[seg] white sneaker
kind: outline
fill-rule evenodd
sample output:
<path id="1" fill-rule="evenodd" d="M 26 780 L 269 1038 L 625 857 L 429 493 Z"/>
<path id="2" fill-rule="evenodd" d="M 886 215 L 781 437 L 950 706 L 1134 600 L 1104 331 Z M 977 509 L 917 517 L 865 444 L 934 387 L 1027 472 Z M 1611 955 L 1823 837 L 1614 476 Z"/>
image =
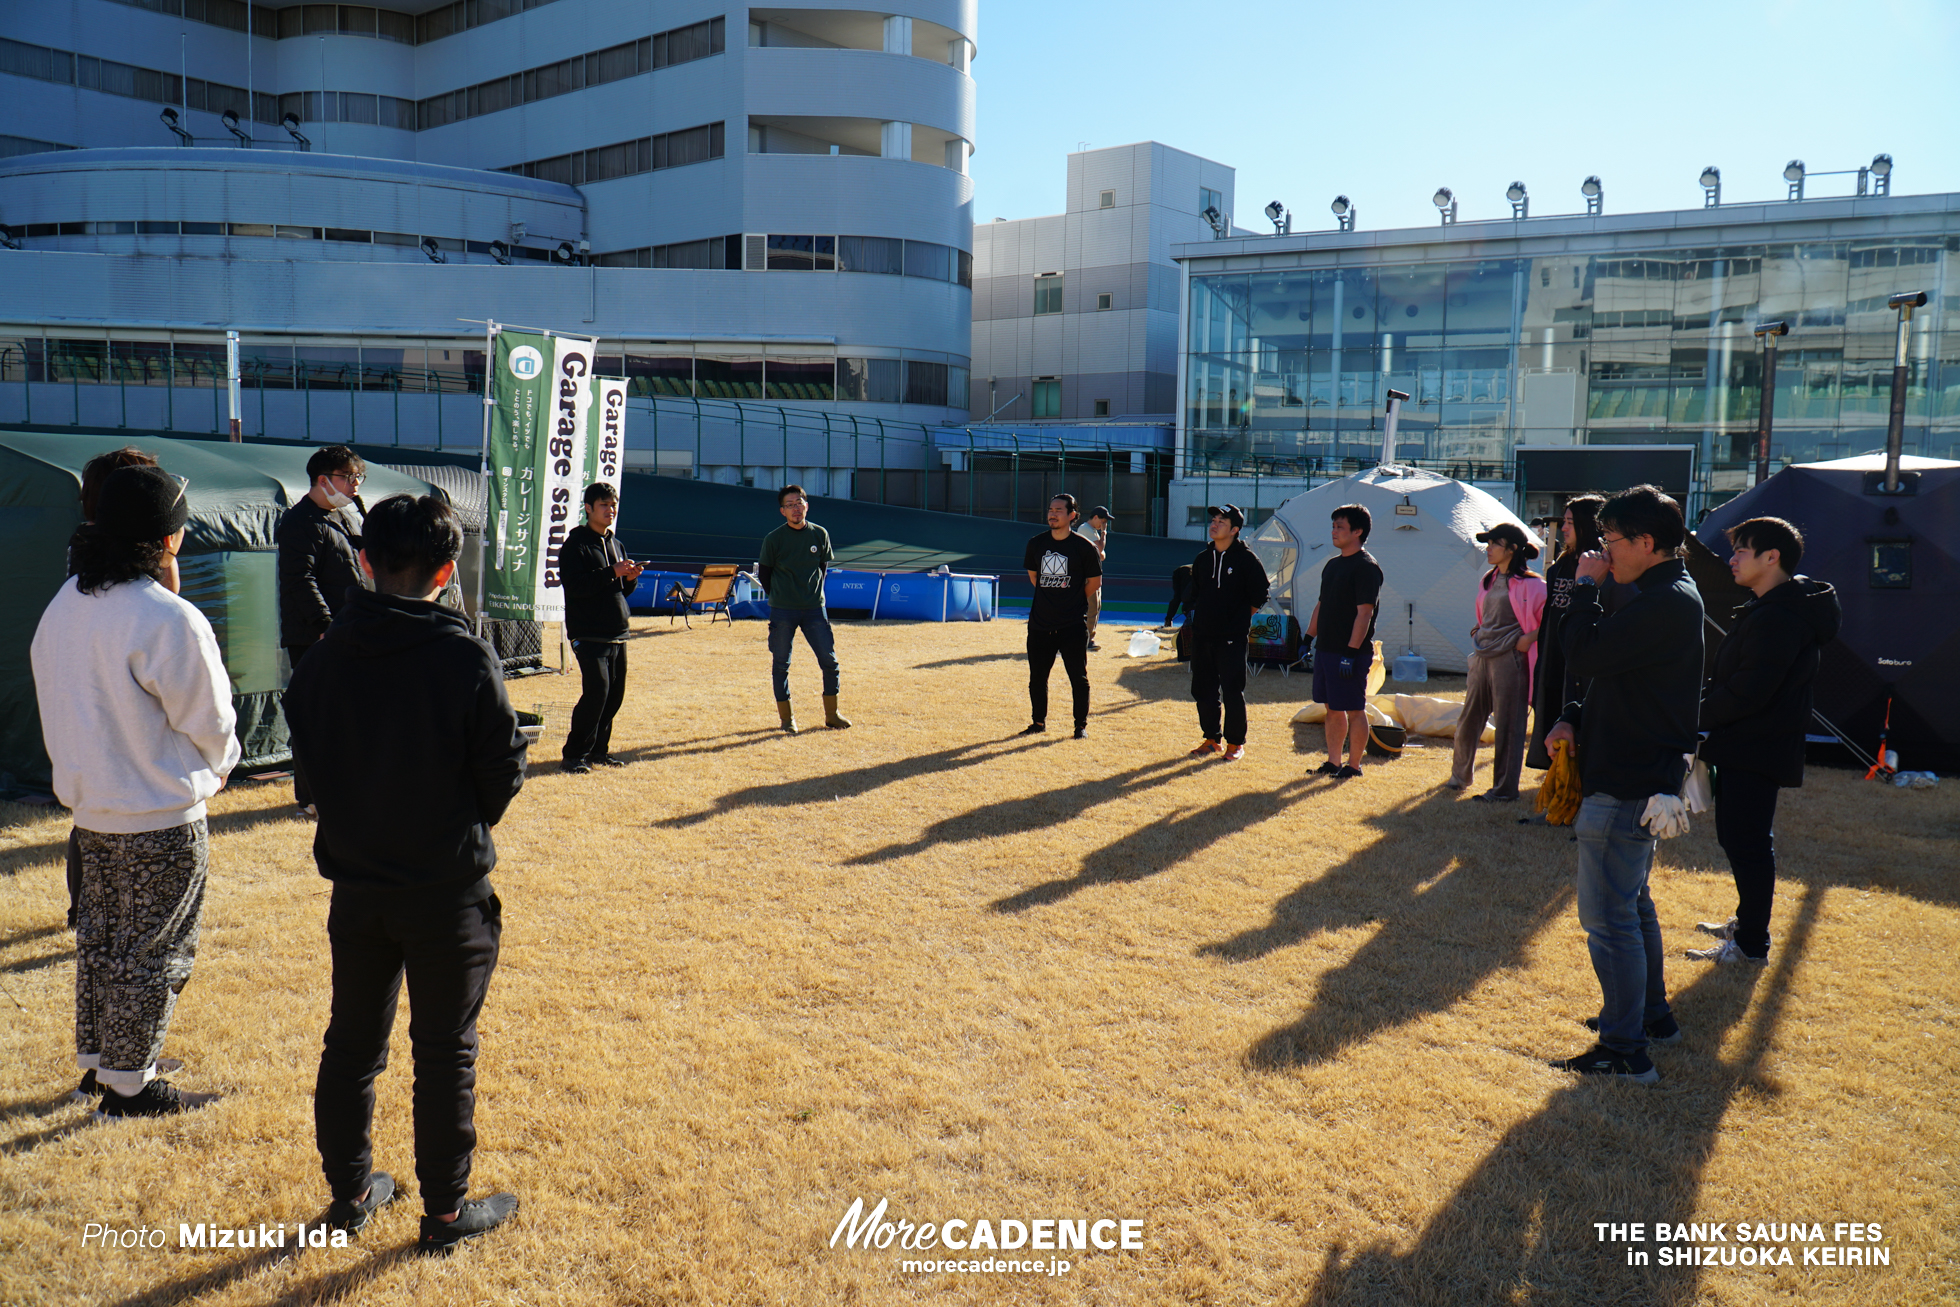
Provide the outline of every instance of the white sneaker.
<path id="1" fill-rule="evenodd" d="M 1712 948 L 1686 950 L 1686 957 L 1692 960 L 1711 962 L 1724 965 L 1745 963 L 1761 966 L 1767 963 L 1767 955 L 1759 958 L 1746 955 L 1731 939 L 1727 939 Z"/>
<path id="2" fill-rule="evenodd" d="M 1739 920 L 1733 916 L 1724 923 L 1703 922 L 1697 923 L 1696 929 L 1700 932 L 1722 940 L 1732 940 Z"/>

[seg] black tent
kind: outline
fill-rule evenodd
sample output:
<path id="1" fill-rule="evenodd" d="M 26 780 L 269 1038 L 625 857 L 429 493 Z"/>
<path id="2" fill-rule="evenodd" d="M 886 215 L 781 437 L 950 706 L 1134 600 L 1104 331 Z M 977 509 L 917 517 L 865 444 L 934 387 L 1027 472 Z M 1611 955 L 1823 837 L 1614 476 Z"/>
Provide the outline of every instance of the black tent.
<path id="1" fill-rule="evenodd" d="M 1816 709 L 1867 751 L 1874 751 L 1889 700 L 1892 709 L 1888 746 L 1898 752 L 1902 769 L 1960 770 L 1960 462 L 1903 457 L 1904 493 L 1883 493 L 1884 455 L 1871 455 L 1789 467 L 1709 514 L 1698 533 L 1703 543 L 1725 560 L 1732 552 L 1723 532 L 1748 518 L 1773 515 L 1794 523 L 1806 539 L 1799 571 L 1834 585 L 1845 611 L 1841 636 L 1824 651 L 1815 691 Z"/>

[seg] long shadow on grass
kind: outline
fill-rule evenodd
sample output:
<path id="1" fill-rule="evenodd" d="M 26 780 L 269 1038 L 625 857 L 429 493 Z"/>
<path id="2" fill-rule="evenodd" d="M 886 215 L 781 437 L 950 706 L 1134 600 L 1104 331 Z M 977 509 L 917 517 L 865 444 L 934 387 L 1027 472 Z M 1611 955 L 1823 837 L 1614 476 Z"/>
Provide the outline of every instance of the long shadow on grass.
<path id="1" fill-rule="evenodd" d="M 71 960 L 76 956 L 73 948 L 42 956 L 0 966 L 0 974 L 23 974 L 59 965 Z"/>
<path id="2" fill-rule="evenodd" d="M 1672 1001 L 1687 1041 L 1656 1056 L 1666 1078 L 1655 1088 L 1577 1077 L 1553 1093 L 1540 1113 L 1512 1128 L 1446 1201 L 1407 1253 L 1380 1243 L 1347 1255 L 1339 1244 L 1329 1249 L 1305 1303 L 1433 1307 L 1500 1302 L 1686 1304 L 1699 1300 L 1700 1271 L 1691 1267 L 1627 1266 L 1627 1245 L 1600 1242 L 1593 1223 L 1687 1219 L 1694 1212 L 1705 1166 L 1714 1150 L 1725 1114 L 1739 1091 L 1780 1092 L 1760 1072 L 1787 1001 L 1790 981 L 1821 911 L 1825 889 L 1809 887 L 1768 974 L 1749 968 L 1709 967 Z M 1724 1062 L 1717 1052 L 1727 1030 L 1741 1019 L 1756 992 L 1763 995 L 1735 1062 Z M 1578 1051 L 1585 1036 L 1575 1024 L 1573 1047 L 1544 1052 Z"/>
<path id="3" fill-rule="evenodd" d="M 734 732 L 691 740 L 641 746 L 617 751 L 614 756 L 627 762 L 654 761 L 676 757 L 704 755 L 757 745 L 783 734 L 780 728 L 759 728 L 753 730 Z"/>
<path id="4" fill-rule="evenodd" d="M 1190 769 L 1183 757 L 1149 764 L 1116 775 L 980 807 L 933 824 L 911 842 L 890 845 L 849 858 L 845 865 L 864 865 L 906 857 L 937 845 L 1021 834 L 1069 821 L 1091 808 L 1169 782 Z"/>
<path id="5" fill-rule="evenodd" d="M 67 933 L 71 928 L 63 924 L 58 924 L 29 928 L 8 936 L 0 937 L 0 949 L 57 934 Z"/>
<path id="6" fill-rule="evenodd" d="M 1011 652 L 989 653 L 940 660 L 914 665 L 917 670 L 939 669 L 962 666 L 978 665 L 1001 661 L 1026 661 L 1025 652 Z"/>
<path id="7" fill-rule="evenodd" d="M 1283 896 L 1266 925 L 1197 949 L 1198 954 L 1236 962 L 1252 960 L 1326 932 L 1380 923 L 1365 945 L 1321 980 L 1313 1006 L 1298 1020 L 1261 1037 L 1247 1053 L 1247 1064 L 1262 1069 L 1323 1062 L 1380 1032 L 1451 1007 L 1495 971 L 1518 963 L 1531 940 L 1562 913 L 1571 895 L 1571 878 L 1548 875 L 1539 865 L 1488 856 L 1464 830 L 1476 808 L 1456 804 L 1453 791 L 1430 792 L 1364 821 L 1381 834 L 1345 862 Z M 1508 854 L 1510 824 L 1502 831 Z"/>
<path id="8" fill-rule="evenodd" d="M 652 825 L 674 828 L 693 826 L 741 808 L 763 806 L 795 806 L 845 797 L 855 797 L 907 779 L 959 769 L 1009 757 L 1044 743 L 1039 738 L 1018 745 L 1005 741 L 984 741 L 813 778 L 743 788 L 717 797 L 709 810 L 661 819 Z"/>
<path id="9" fill-rule="evenodd" d="M 292 1246 L 266 1249 L 201 1273 L 149 1288 L 118 1302 L 114 1307 L 142 1307 L 147 1304 L 192 1300 L 214 1293 L 302 1255 L 308 1250 Z M 415 1244 L 409 1243 L 386 1249 L 343 1269 L 319 1275 L 270 1300 L 274 1304 L 322 1303 L 335 1301 L 405 1261 L 415 1250 Z M 317 1225 L 324 1220 L 324 1212 L 309 1224 Z"/>
<path id="10" fill-rule="evenodd" d="M 1210 845 L 1277 816 L 1316 791 L 1330 788 L 1330 783 L 1296 779 L 1274 791 L 1241 793 L 1208 808 L 1177 809 L 1159 822 L 1141 828 L 1087 855 L 1075 876 L 1036 885 L 988 905 L 996 913 L 1011 913 L 1055 903 L 1094 885 L 1132 882 L 1145 879 L 1179 864 Z"/>

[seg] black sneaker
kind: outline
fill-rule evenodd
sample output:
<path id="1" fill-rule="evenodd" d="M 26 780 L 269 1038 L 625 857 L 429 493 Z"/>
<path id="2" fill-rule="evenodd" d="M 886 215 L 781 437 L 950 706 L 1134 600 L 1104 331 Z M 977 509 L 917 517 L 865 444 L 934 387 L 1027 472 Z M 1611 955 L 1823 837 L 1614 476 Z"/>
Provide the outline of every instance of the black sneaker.
<path id="1" fill-rule="evenodd" d="M 370 1176 L 370 1183 L 367 1195 L 364 1199 L 333 1200 L 322 1222 L 327 1228 L 343 1230 L 350 1234 L 358 1233 L 367 1225 L 374 1212 L 393 1201 L 398 1195 L 392 1176 L 383 1172 L 373 1172 Z"/>
<path id="2" fill-rule="evenodd" d="M 445 1222 L 434 1216 L 424 1215 L 421 1219 L 417 1250 L 425 1254 L 446 1255 L 467 1240 L 483 1235 L 500 1226 L 514 1214 L 519 1205 L 518 1199 L 510 1193 L 498 1193 L 482 1199 L 468 1199 L 460 1204 L 458 1217 L 452 1222 Z"/>
<path id="3" fill-rule="evenodd" d="M 1078 724 L 1074 729 L 1072 738 L 1079 740 L 1087 738 L 1086 725 Z"/>
<path id="4" fill-rule="evenodd" d="M 125 1096 L 112 1090 L 104 1092 L 94 1116 L 100 1120 L 108 1120 L 176 1115 L 201 1108 L 216 1100 L 220 1095 L 204 1093 L 184 1093 L 164 1079 L 152 1079 L 134 1096 Z"/>
<path id="5" fill-rule="evenodd" d="M 1336 779 L 1360 778 L 1363 774 L 1362 768 L 1350 765 L 1344 765 L 1333 773 Z"/>
<path id="6" fill-rule="evenodd" d="M 1045 723 L 1036 722 L 1031 724 L 1018 733 L 1022 736 L 1040 734 L 1045 732 Z"/>
<path id="7" fill-rule="evenodd" d="M 1644 1052 L 1624 1054 L 1597 1045 L 1576 1057 L 1551 1063 L 1552 1068 L 1582 1075 L 1624 1077 L 1643 1085 L 1652 1085 L 1659 1082 L 1661 1074 Z"/>
<path id="8" fill-rule="evenodd" d="M 102 1096 L 106 1092 L 105 1087 L 99 1083 L 95 1069 L 88 1069 L 75 1089 L 69 1097 L 78 1102 L 87 1102 Z M 183 1064 L 181 1060 L 173 1058 L 159 1058 L 155 1064 L 157 1073 L 162 1076 L 182 1069 Z"/>
<path id="9" fill-rule="evenodd" d="M 1311 774 L 1333 776 L 1337 775 L 1341 770 L 1341 765 L 1330 759 L 1316 768 Z"/>
<path id="10" fill-rule="evenodd" d="M 563 770 L 566 774 L 580 775 L 589 774 L 592 769 L 590 764 L 584 761 L 564 763 Z"/>
<path id="11" fill-rule="evenodd" d="M 1650 1044 L 1671 1045 L 1682 1041 L 1684 1034 L 1675 1018 L 1670 1014 L 1642 1024 Z M 1584 1023 L 1587 1029 L 1597 1034 L 1600 1026 L 1599 1017 L 1588 1017 Z"/>

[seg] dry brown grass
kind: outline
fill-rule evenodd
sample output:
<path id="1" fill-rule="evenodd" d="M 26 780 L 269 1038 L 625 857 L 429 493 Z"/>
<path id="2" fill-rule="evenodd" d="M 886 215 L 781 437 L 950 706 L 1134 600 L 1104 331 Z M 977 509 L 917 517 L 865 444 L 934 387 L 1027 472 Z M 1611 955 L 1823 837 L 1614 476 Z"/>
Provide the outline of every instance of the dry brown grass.
<path id="1" fill-rule="evenodd" d="M 1018 625 L 840 627 L 851 732 L 775 733 L 760 627 L 675 629 L 639 622 L 617 745 L 632 769 L 568 778 L 551 762 L 576 685 L 552 676 L 514 684 L 516 701 L 549 703 L 553 721 L 532 780 L 499 831 L 506 946 L 485 1013 L 476 1189 L 511 1188 L 525 1203 L 513 1226 L 444 1264 L 408 1258 L 418 1203 L 388 1208 L 354 1247 L 278 1259 L 248 1252 L 83 1251 L 83 1225 L 251 1224 L 313 1219 L 326 1200 L 311 1136 L 311 1086 L 328 1001 L 322 882 L 283 784 L 244 784 L 220 797 L 203 950 L 170 1039 L 186 1086 L 227 1095 L 188 1119 L 104 1127 L 69 1103 L 72 940 L 61 929 L 60 816 L 8 808 L 0 845 L 0 1299 L 8 1302 L 1043 1303 L 1930 1303 L 1955 1286 L 1956 1015 L 1951 960 L 1960 941 L 1955 786 L 1909 794 L 1822 772 L 1785 801 L 1774 965 L 1754 977 L 1678 961 L 1694 920 L 1728 914 L 1733 888 L 1709 827 L 1664 846 L 1656 884 L 1686 1044 L 1660 1053 L 1660 1089 L 1575 1081 L 1542 1064 L 1580 1049 L 1598 995 L 1573 912 L 1568 839 L 1441 790 L 1448 753 L 1432 744 L 1345 786 L 1302 776 L 1319 759 L 1320 729 L 1285 725 L 1308 682 L 1259 676 L 1246 762 L 1186 762 L 1196 731 L 1181 669 L 1097 656 L 1092 740 L 1009 738 L 1027 720 Z M 1066 1276 L 904 1273 L 900 1253 L 827 1247 L 841 1213 L 859 1195 L 909 1220 L 1107 1216 L 1145 1221 L 1143 1251 L 1074 1253 Z M 1890 1269 L 1629 1269 L 1593 1221 L 1881 1221 Z M 405 1018 L 380 1092 L 378 1164 L 412 1178 Z M 817 713 L 813 671 L 800 645 L 795 677 L 806 725 Z"/>

